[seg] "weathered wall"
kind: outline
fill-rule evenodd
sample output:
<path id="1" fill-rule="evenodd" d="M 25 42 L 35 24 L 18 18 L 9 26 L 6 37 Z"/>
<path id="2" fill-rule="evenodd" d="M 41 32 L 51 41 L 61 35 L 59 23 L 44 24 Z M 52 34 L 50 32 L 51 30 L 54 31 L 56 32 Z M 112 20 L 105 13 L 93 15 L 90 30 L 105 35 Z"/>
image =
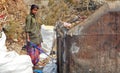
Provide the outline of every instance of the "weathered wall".
<path id="1" fill-rule="evenodd" d="M 62 60 L 60 60 L 64 63 L 61 63 L 61 68 L 66 69 L 62 71 L 64 72 L 62 73 L 119 73 L 120 71 L 120 37 L 120 12 L 110 12 L 102 16 L 101 17 L 98 21 L 94 22 L 93 25 L 91 25 L 85 30 L 81 32 L 76 32 L 81 35 L 74 35 L 72 36 L 68 35 L 65 37 L 65 41 L 60 39 L 58 39 L 59 46 L 58 47 L 60 51 L 58 52 L 62 52 L 61 55 Z M 65 58 L 65 63 L 64 61 Z M 65 45 L 67 46 L 64 46 Z"/>

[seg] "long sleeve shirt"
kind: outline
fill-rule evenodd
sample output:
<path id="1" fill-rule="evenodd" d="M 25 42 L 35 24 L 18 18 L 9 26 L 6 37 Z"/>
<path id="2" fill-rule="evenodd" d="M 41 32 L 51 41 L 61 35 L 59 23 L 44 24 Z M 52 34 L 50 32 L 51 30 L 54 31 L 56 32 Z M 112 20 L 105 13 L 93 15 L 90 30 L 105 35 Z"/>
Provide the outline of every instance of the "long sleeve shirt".
<path id="1" fill-rule="evenodd" d="M 28 32 L 30 39 L 30 41 L 36 44 L 40 44 L 42 42 L 42 38 L 40 30 L 41 29 L 41 25 L 37 23 L 35 16 L 31 14 L 29 14 L 26 18 L 26 23 L 25 30 L 27 34 Z"/>

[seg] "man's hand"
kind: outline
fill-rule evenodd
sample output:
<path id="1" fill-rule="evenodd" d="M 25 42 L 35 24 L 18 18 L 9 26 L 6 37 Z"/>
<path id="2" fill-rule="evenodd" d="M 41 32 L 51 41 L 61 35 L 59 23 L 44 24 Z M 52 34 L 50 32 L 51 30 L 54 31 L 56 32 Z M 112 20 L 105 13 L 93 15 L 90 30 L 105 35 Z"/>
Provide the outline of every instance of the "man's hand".
<path id="1" fill-rule="evenodd" d="M 27 42 L 30 42 L 30 39 L 27 39 Z"/>

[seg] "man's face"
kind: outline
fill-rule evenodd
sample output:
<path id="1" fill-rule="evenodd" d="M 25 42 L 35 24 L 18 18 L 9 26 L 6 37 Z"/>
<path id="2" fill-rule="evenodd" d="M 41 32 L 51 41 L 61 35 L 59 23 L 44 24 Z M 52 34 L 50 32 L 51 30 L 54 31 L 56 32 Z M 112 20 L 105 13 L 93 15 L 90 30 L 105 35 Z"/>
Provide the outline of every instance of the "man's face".
<path id="1" fill-rule="evenodd" d="M 31 12 L 34 14 L 37 14 L 38 9 L 37 8 L 34 8 L 34 10 L 33 8 Z"/>

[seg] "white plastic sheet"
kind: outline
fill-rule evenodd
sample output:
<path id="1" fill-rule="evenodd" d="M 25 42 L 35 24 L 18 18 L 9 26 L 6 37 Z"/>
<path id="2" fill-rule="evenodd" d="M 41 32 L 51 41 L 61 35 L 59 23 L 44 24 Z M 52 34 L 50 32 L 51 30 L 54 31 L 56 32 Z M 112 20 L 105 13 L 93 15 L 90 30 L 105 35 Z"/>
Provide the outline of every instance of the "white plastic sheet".
<path id="1" fill-rule="evenodd" d="M 41 32 L 43 40 L 42 47 L 44 49 L 48 52 L 45 52 L 49 55 L 52 49 L 54 40 L 56 38 L 54 30 L 54 26 L 48 26 L 42 25 L 41 28 Z M 43 53 L 41 55 L 40 53 L 40 58 L 47 58 L 48 56 Z"/>

